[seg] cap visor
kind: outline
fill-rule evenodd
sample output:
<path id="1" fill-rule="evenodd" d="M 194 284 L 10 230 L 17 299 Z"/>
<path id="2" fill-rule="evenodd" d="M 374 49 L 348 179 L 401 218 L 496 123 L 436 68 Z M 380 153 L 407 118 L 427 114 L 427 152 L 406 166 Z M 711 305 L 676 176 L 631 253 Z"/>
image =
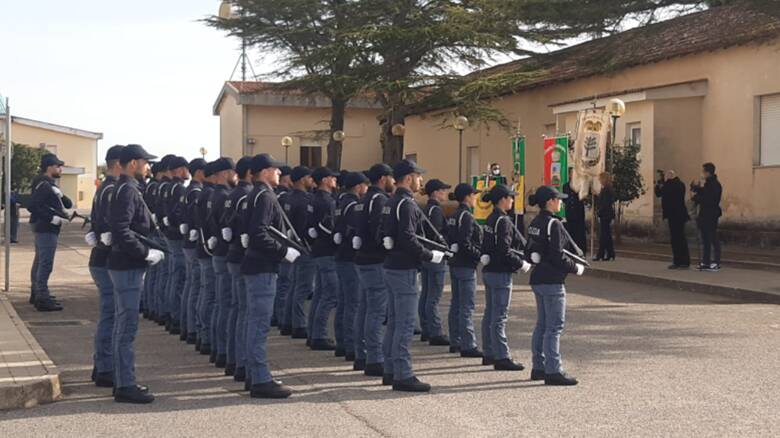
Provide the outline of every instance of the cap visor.
<path id="1" fill-rule="evenodd" d="M 158 157 L 154 155 L 147 153 L 146 154 L 142 159 L 144 159 L 148 161 L 157 159 Z"/>
<path id="2" fill-rule="evenodd" d="M 564 193 L 559 193 L 555 196 L 558 197 L 560 199 L 564 200 L 569 198 L 569 195 L 568 195 Z"/>
<path id="3" fill-rule="evenodd" d="M 269 156 L 268 167 L 279 168 L 286 165 L 286 163 L 275 159 Z"/>

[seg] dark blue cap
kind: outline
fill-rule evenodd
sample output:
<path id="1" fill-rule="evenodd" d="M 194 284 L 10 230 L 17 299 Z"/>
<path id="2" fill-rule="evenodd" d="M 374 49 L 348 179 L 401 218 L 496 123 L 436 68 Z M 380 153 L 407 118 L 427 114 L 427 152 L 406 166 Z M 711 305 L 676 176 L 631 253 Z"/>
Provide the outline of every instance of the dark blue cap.
<path id="1" fill-rule="evenodd" d="M 114 160 L 119 160 L 121 151 L 124 147 L 123 145 L 114 145 L 107 150 L 105 157 L 105 161 L 108 162 Z"/>
<path id="2" fill-rule="evenodd" d="M 204 159 L 200 158 L 192 159 L 189 163 L 189 169 L 190 173 L 194 175 L 198 170 L 203 170 L 205 167 L 207 163 Z"/>
<path id="3" fill-rule="evenodd" d="M 361 172 L 350 172 L 345 175 L 343 185 L 347 188 L 351 188 L 357 185 L 364 183 L 369 184 L 369 179 Z"/>
<path id="4" fill-rule="evenodd" d="M 337 178 L 337 185 L 341 187 L 345 185 L 345 180 L 347 176 L 348 176 L 350 172 L 346 169 L 342 169 L 339 173 L 338 177 Z"/>
<path id="5" fill-rule="evenodd" d="M 291 170 L 291 179 L 294 183 L 295 182 L 306 176 L 311 175 L 311 169 L 305 166 L 298 166 Z"/>
<path id="6" fill-rule="evenodd" d="M 237 173 L 240 178 L 244 178 L 246 176 L 247 172 L 251 171 L 251 165 L 252 157 L 244 156 L 237 162 L 235 168 Z"/>
<path id="7" fill-rule="evenodd" d="M 372 166 L 368 171 L 367 175 L 371 182 L 374 183 L 376 182 L 384 176 L 393 175 L 393 169 L 388 165 L 383 163 L 379 163 Z"/>
<path id="8" fill-rule="evenodd" d="M 512 190 L 507 186 L 503 184 L 497 184 L 489 190 L 490 191 L 483 195 L 483 200 L 488 201 L 493 203 L 497 203 L 501 199 L 505 197 L 514 197 L 518 194 Z"/>
<path id="9" fill-rule="evenodd" d="M 291 175 L 292 169 L 290 166 L 285 165 L 285 166 L 280 167 L 281 175 L 282 176 L 284 176 Z"/>
<path id="10" fill-rule="evenodd" d="M 162 171 L 167 171 L 171 169 L 170 164 L 171 160 L 177 157 L 173 154 L 167 154 L 161 158 L 160 162 L 160 166 L 159 170 Z"/>
<path id="11" fill-rule="evenodd" d="M 319 167 L 313 171 L 312 174 L 313 179 L 318 183 L 325 178 L 330 177 L 338 177 L 339 173 L 332 170 L 326 167 Z"/>
<path id="12" fill-rule="evenodd" d="M 207 177 L 215 174 L 222 171 L 234 169 L 234 163 L 232 159 L 227 157 L 222 157 L 218 159 L 207 164 L 204 172 Z"/>
<path id="13" fill-rule="evenodd" d="M 394 177 L 398 180 L 402 178 L 407 175 L 414 173 L 422 174 L 426 172 L 424 168 L 420 168 L 413 160 L 407 159 L 402 160 L 393 167 L 393 173 Z"/>
<path id="14" fill-rule="evenodd" d="M 177 169 L 183 167 L 188 167 L 188 163 L 186 159 L 182 157 L 176 156 L 174 156 L 168 159 L 167 166 L 168 170 L 172 170 Z"/>
<path id="15" fill-rule="evenodd" d="M 58 159 L 56 155 L 52 153 L 46 153 L 41 157 L 40 166 L 43 171 L 50 166 L 63 166 L 64 162 Z"/>
<path id="16" fill-rule="evenodd" d="M 540 186 L 533 195 L 529 196 L 529 205 L 536 205 L 543 208 L 547 201 L 554 198 L 563 199 L 567 199 L 568 195 L 559 192 L 556 188 L 549 186 Z"/>
<path id="17" fill-rule="evenodd" d="M 120 153 L 120 163 L 125 164 L 133 160 L 143 159 L 148 161 L 157 158 L 156 156 L 149 153 L 140 145 L 135 144 L 131 144 L 124 147 Z"/>
<path id="18" fill-rule="evenodd" d="M 264 153 L 256 155 L 252 159 L 251 167 L 253 173 L 258 173 L 263 170 L 269 168 L 280 168 L 286 164 L 275 159 L 269 154 Z"/>
<path id="19" fill-rule="evenodd" d="M 472 186 L 466 183 L 460 183 L 455 187 L 454 194 L 455 199 L 460 202 L 464 200 L 468 196 L 475 193 L 479 193 L 479 191 Z"/>
<path id="20" fill-rule="evenodd" d="M 430 179 L 425 185 L 424 189 L 426 194 L 429 195 L 438 190 L 449 189 L 452 187 L 438 179 Z"/>

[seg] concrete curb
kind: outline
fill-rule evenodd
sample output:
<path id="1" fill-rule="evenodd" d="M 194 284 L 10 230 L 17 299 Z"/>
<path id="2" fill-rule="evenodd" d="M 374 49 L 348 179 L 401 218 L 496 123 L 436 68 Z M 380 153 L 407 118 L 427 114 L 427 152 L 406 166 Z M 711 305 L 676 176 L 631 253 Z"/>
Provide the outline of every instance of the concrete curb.
<path id="1" fill-rule="evenodd" d="M 756 290 L 717 285 L 718 284 L 708 284 L 682 280 L 676 280 L 656 277 L 649 275 L 626 272 L 615 271 L 593 267 L 587 271 L 594 276 L 601 278 L 662 286 L 684 291 L 727 297 L 736 299 L 747 302 L 760 303 L 780 304 L 780 294 Z"/>
<path id="2" fill-rule="evenodd" d="M 60 374 L 58 369 L 53 363 L 21 319 L 6 295 L 0 292 L 0 311 L 5 312 L 18 333 L 14 334 L 20 338 L 16 342 L 28 350 L 24 353 L 34 356 L 39 364 L 35 367 L 38 372 L 33 372 L 33 375 L 13 375 L 12 382 L 0 383 L 0 410 L 27 408 L 41 404 L 48 403 L 58 400 L 61 396 Z M 44 373 L 39 372 L 42 366 Z M 0 355 L 4 352 L 0 349 Z M 3 361 L 0 365 L 6 364 Z"/>

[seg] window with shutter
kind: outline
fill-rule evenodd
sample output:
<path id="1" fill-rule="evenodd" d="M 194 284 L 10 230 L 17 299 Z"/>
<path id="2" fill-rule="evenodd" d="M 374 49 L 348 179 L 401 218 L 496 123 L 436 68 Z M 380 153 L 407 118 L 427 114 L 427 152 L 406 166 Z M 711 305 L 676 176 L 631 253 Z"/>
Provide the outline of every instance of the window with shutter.
<path id="1" fill-rule="evenodd" d="M 760 111 L 760 164 L 763 166 L 780 165 L 780 94 L 761 96 Z"/>

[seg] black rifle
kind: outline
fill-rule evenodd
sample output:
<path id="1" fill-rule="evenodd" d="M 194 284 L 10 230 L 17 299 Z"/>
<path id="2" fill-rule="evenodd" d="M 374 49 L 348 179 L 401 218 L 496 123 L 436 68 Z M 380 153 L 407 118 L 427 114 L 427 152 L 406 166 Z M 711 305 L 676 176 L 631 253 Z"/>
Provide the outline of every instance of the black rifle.
<path id="1" fill-rule="evenodd" d="M 131 232 L 137 239 L 150 248 L 158 250 L 163 252 L 169 255 L 170 251 L 167 248 L 156 241 L 133 230 L 130 230 Z"/>
<path id="2" fill-rule="evenodd" d="M 293 248 L 300 252 L 303 255 L 310 255 L 310 249 L 301 244 L 290 237 L 273 226 L 269 226 L 268 229 L 271 235 L 278 241 L 283 244 Z"/>
<path id="3" fill-rule="evenodd" d="M 454 253 L 450 251 L 450 250 L 447 246 L 435 241 L 429 239 L 425 237 L 420 235 L 416 235 L 417 239 L 422 243 L 431 247 L 430 249 L 436 250 L 440 251 L 444 253 L 446 257 L 450 258 L 454 257 Z"/>
<path id="4" fill-rule="evenodd" d="M 75 211 L 69 216 L 64 212 L 56 209 L 52 207 L 48 207 L 55 215 L 64 219 L 68 220 L 68 222 L 72 222 L 76 218 L 82 219 L 83 221 L 81 228 L 83 229 L 92 222 L 89 217 L 81 215 Z"/>

